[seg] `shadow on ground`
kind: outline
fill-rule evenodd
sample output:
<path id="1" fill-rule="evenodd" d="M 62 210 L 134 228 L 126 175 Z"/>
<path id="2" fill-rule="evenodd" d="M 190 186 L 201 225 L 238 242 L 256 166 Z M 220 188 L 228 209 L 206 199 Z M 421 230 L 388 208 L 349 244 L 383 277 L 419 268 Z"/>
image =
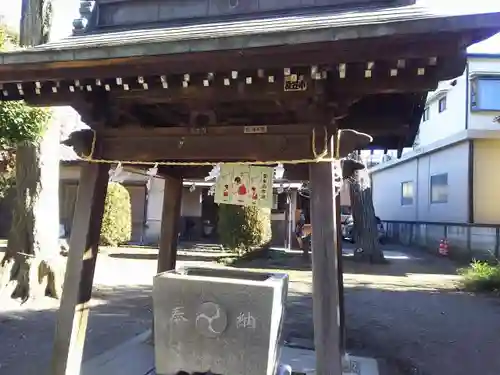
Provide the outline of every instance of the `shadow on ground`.
<path id="1" fill-rule="evenodd" d="M 150 253 L 136 252 L 137 253 L 126 252 L 122 253 L 118 252 L 107 254 L 111 258 L 123 259 L 138 260 L 157 260 L 157 253 Z M 176 261 L 194 261 L 198 262 L 214 260 L 215 261 L 222 257 L 216 257 L 212 256 L 210 257 L 201 255 L 189 254 L 177 254 Z"/>
<path id="2" fill-rule="evenodd" d="M 497 375 L 500 367 L 500 358 L 497 354 L 500 343 L 500 300 L 483 296 L 476 296 L 451 290 L 443 290 L 444 277 L 454 267 L 444 261 L 425 254 L 409 253 L 412 257 L 396 256 L 386 265 L 358 264 L 346 258 L 344 265 L 347 350 L 353 354 L 375 357 L 382 360 L 382 375 L 468 375 L 472 374 Z M 85 354 L 86 360 L 111 348 L 151 327 L 151 285 L 119 286 L 97 286 L 94 290 Z M 45 372 L 50 360 L 56 313 L 53 308 L 40 311 L 0 312 L 0 375 L 37 375 Z M 262 258 L 237 262 L 236 268 L 270 269 L 281 270 L 290 274 L 290 285 L 283 334 L 288 345 L 305 348 L 314 348 L 310 264 L 298 254 L 279 251 Z M 125 253 L 125 249 L 116 249 L 117 254 Z M 108 267 L 116 263 L 100 263 Z M 186 260 L 194 260 L 188 254 Z M 133 254 L 142 252 L 134 249 Z M 414 279 L 411 274 L 419 274 Z M 206 261 L 211 257 L 202 257 Z"/>
<path id="3" fill-rule="evenodd" d="M 284 251 L 270 249 L 264 252 L 263 252 L 257 257 L 247 256 L 235 259 L 231 264 L 231 267 L 240 268 L 271 269 L 293 270 L 304 271 L 311 270 L 311 263 L 309 259 L 305 259 L 301 254 L 286 252 Z"/>
<path id="4" fill-rule="evenodd" d="M 115 286 L 111 288 L 95 288 L 93 295 L 84 354 L 84 360 L 94 357 L 116 346 L 130 338 L 150 328 L 152 324 L 151 299 L 151 285 L 133 287 L 123 286 Z M 53 307 L 42 310 L 14 311 L 0 311 L 0 375 L 20 374 L 25 375 L 36 375 L 48 373 L 52 349 L 57 311 L 57 302 Z"/>
<path id="5" fill-rule="evenodd" d="M 381 364 L 381 375 L 437 375 L 444 374 L 463 375 L 476 374 L 497 375 L 500 367 L 500 357 L 496 354 L 500 345 L 500 299 L 484 296 L 476 296 L 456 290 L 456 268 L 454 263 L 425 253 L 405 248 L 383 247 L 390 249 L 386 251 L 389 264 L 374 265 L 355 262 L 349 257 L 344 257 L 346 348 L 351 354 L 378 358 Z M 290 283 L 286 318 L 283 332 L 287 345 L 305 348 L 314 348 L 314 337 L 311 294 L 312 288 L 310 264 L 302 258 L 301 254 L 279 251 L 261 259 L 237 261 L 234 266 L 239 268 L 268 269 L 290 273 Z"/>
<path id="6" fill-rule="evenodd" d="M 344 274 L 361 274 L 372 275 L 403 276 L 414 274 L 456 275 L 456 265 L 447 259 L 441 259 L 429 254 L 399 247 L 399 251 L 383 249 L 387 260 L 387 264 L 372 264 L 356 261 L 353 256 L 345 254 L 342 258 L 343 270 Z M 274 269 L 293 270 L 302 271 L 311 270 L 311 260 L 305 259 L 299 251 L 289 252 L 271 249 L 263 256 L 257 259 L 247 259 L 243 258 L 235 260 L 231 265 L 232 267 L 241 268 Z M 344 250 L 349 250 L 349 245 Z"/>
<path id="7" fill-rule="evenodd" d="M 346 331 L 346 347 L 350 354 L 378 358 L 380 365 L 380 375 L 437 375 L 442 374 L 465 375 L 476 374 L 497 375 L 500 367 L 500 357 L 496 354 L 500 345 L 500 300 L 448 291 L 444 292 L 428 291 L 400 291 L 380 290 L 363 287 L 345 287 Z M 314 339 L 312 319 L 312 299 L 310 294 L 296 294 L 292 292 L 289 296 L 287 304 L 287 315 L 284 327 L 284 335 L 287 345 L 310 349 L 314 348 Z"/>

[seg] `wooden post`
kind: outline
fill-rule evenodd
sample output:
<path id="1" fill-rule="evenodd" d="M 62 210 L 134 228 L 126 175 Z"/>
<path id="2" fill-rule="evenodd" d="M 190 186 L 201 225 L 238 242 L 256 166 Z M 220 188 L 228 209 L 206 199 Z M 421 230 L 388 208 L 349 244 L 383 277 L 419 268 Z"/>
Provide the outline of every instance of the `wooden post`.
<path id="1" fill-rule="evenodd" d="M 183 187 L 182 182 L 182 178 L 169 176 L 164 179 L 165 181 L 161 227 L 161 234 L 158 257 L 158 264 L 157 271 L 158 273 L 170 270 L 175 269 L 176 263 L 177 248 L 182 195 L 182 191 Z"/>
<path id="2" fill-rule="evenodd" d="M 105 198 L 107 192 L 109 164 L 86 164 L 81 167 L 81 171 L 72 228 L 62 297 L 57 319 L 51 368 L 51 375 L 80 375 L 80 370 L 85 339 L 89 310 L 88 302 L 90 301 L 98 248 Z"/>
<path id="3" fill-rule="evenodd" d="M 291 215 L 292 217 L 291 210 L 291 195 L 289 191 L 288 191 L 284 194 L 286 194 L 286 201 L 285 222 L 285 236 L 284 247 L 289 250 L 291 249 Z"/>
<path id="4" fill-rule="evenodd" d="M 340 245 L 337 231 L 340 224 L 338 220 L 339 202 L 335 199 L 334 174 L 334 164 L 321 162 L 310 165 L 311 203 L 312 245 L 313 295 L 313 306 L 314 336 L 316 359 L 316 373 L 323 375 L 342 375 L 342 355 L 340 346 L 341 334 L 339 296 L 339 249 Z"/>
<path id="5" fill-rule="evenodd" d="M 290 194 L 289 221 L 290 219 L 289 228 L 289 247 L 290 251 L 295 245 L 295 231 L 296 219 L 297 201 L 297 197 L 298 195 L 297 190 L 292 190 Z"/>
<path id="6" fill-rule="evenodd" d="M 339 316 L 340 332 L 339 343 L 340 347 L 341 355 L 346 352 L 346 342 L 345 319 L 345 302 L 344 295 L 343 272 L 342 244 L 341 222 L 341 206 L 340 191 L 335 198 L 335 204 L 337 208 L 336 213 L 337 233 L 337 248 L 335 249 L 338 257 L 337 261 L 338 266 L 337 271 L 338 284 L 339 302 Z"/>

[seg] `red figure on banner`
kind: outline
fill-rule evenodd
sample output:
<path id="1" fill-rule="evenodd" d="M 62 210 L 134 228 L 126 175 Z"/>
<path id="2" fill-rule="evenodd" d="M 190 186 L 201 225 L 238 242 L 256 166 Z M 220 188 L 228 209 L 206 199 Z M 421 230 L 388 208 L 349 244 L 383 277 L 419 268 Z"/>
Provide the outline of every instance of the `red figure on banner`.
<path id="1" fill-rule="evenodd" d="M 247 189 L 240 177 L 236 177 L 234 181 L 237 187 L 237 194 L 242 197 L 243 195 L 244 197 L 247 193 Z"/>
<path id="2" fill-rule="evenodd" d="M 253 187 L 251 188 L 252 192 L 252 200 L 256 201 L 258 198 L 257 192 L 255 187 Z"/>

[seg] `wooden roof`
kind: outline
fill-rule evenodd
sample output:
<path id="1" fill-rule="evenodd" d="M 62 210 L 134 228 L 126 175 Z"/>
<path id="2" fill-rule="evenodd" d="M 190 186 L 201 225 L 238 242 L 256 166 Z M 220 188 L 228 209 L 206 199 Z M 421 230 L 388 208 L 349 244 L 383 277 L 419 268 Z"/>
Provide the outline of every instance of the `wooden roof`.
<path id="1" fill-rule="evenodd" d="M 102 129 L 108 158 L 151 160 L 227 160 L 227 154 L 236 158 L 286 156 L 287 160 L 310 154 L 310 130 L 317 124 L 329 124 L 333 115 L 341 128 L 351 128 L 374 135 L 374 147 L 399 148 L 411 145 L 418 128 L 427 92 L 434 89 L 439 81 L 461 75 L 465 66 L 465 51 L 468 46 L 494 34 L 500 29 L 500 13 L 461 14 L 452 9 L 439 13 L 429 8 L 413 5 L 395 8 L 316 12 L 198 23 L 187 23 L 144 29 L 91 33 L 24 50 L 0 54 L 0 100 L 24 99 L 35 105 L 71 105 L 81 113 L 83 119 L 89 126 Z M 266 125 L 266 134 L 248 136 L 242 125 Z M 301 84 L 290 90 L 286 85 L 289 79 L 301 80 Z M 244 149 L 237 141 L 243 137 L 249 142 Z M 136 129 L 127 136 L 124 128 Z"/>
<path id="2" fill-rule="evenodd" d="M 114 59 L 202 52 L 226 50 L 236 50 L 263 47 L 331 42 L 369 38 L 415 35 L 440 32 L 469 32 L 481 30 L 488 36 L 498 31 L 500 23 L 500 13 L 470 14 L 457 13 L 453 8 L 445 13 L 434 11 L 430 8 L 417 5 L 396 8 L 340 11 L 295 15 L 295 14 L 253 19 L 231 20 L 217 22 L 176 25 L 146 29 L 105 32 L 69 37 L 59 41 L 24 50 L 0 54 L 0 64 L 6 66 L 17 64 L 73 62 L 104 59 Z"/>

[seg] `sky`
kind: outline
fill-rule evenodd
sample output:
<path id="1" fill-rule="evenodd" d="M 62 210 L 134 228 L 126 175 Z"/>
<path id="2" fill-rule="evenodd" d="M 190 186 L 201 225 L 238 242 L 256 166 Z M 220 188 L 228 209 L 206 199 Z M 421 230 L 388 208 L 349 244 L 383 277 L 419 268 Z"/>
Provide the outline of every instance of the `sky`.
<path id="1" fill-rule="evenodd" d="M 500 0 L 476 0 L 472 1 L 466 0 L 417 0 L 417 3 L 427 5 L 432 7 L 439 11 L 448 9 L 452 7 L 454 11 L 460 11 L 474 13 L 479 13 L 493 11 L 500 12 Z M 78 14 L 79 0 L 53 0 L 55 10 L 54 15 L 53 39 L 59 39 L 71 34 L 72 25 L 72 21 Z M 0 15 L 3 15 L 9 25 L 16 28 L 18 27 L 21 9 L 21 4 L 22 0 L 0 0 Z M 487 40 L 470 47 L 468 52 L 475 53 L 500 53 L 500 33 L 495 36 Z"/>

